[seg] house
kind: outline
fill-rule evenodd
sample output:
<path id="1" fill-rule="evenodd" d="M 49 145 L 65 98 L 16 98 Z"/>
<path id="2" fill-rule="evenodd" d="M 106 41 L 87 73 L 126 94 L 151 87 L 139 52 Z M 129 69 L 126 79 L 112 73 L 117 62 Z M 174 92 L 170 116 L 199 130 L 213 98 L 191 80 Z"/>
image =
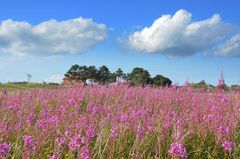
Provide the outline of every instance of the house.
<path id="1" fill-rule="evenodd" d="M 86 81 L 86 85 L 90 85 L 93 86 L 98 85 L 98 82 L 96 82 L 92 79 L 87 79 Z"/>
<path id="2" fill-rule="evenodd" d="M 81 80 L 77 79 L 73 79 L 69 77 L 64 77 L 63 81 L 63 85 L 70 86 L 74 85 L 75 86 L 84 86 L 84 82 Z"/>

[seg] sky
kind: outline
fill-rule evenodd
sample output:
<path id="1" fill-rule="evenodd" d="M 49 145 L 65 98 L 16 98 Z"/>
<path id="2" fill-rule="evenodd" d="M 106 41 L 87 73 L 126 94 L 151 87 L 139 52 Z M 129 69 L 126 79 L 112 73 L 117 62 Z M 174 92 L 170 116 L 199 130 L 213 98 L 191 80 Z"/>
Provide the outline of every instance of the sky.
<path id="1" fill-rule="evenodd" d="M 240 14 L 239 10 L 240 0 L 215 0 L 211 1 L 203 0 L 199 1 L 187 0 L 130 0 L 115 1 L 111 0 L 43 0 L 39 1 L 25 0 L 0 0 L 0 82 L 17 81 L 23 81 L 27 79 L 26 74 L 31 74 L 33 82 L 61 82 L 64 74 L 73 64 L 86 65 L 94 65 L 98 67 L 105 64 L 112 72 L 121 67 L 125 72 L 129 72 L 135 67 L 142 67 L 148 70 L 153 77 L 158 73 L 168 77 L 175 83 L 182 84 L 186 81 L 193 82 L 197 82 L 204 80 L 211 84 L 216 85 L 220 75 L 223 70 L 226 83 L 229 85 L 236 84 L 240 84 Z"/>

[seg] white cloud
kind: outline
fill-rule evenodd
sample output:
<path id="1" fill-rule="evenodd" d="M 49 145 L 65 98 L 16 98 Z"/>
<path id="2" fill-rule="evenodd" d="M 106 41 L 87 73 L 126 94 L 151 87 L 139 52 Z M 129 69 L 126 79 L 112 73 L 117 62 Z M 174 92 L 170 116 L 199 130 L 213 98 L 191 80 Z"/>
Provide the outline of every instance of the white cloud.
<path id="1" fill-rule="evenodd" d="M 5 20 L 0 23 L 0 52 L 9 53 L 21 56 L 28 55 L 33 55 L 37 54 L 42 55 L 52 55 L 68 53 L 71 54 L 75 54 L 84 52 L 93 47 L 98 43 L 104 41 L 107 35 L 107 27 L 103 24 L 96 23 L 91 19 L 85 19 L 81 17 L 80 18 L 72 19 L 64 21 L 51 20 L 43 22 L 39 24 L 35 25 L 31 25 L 30 23 L 22 21 Z"/>
<path id="2" fill-rule="evenodd" d="M 200 21 L 192 22 L 192 14 L 184 10 L 179 10 L 173 16 L 169 15 L 164 15 L 157 19 L 150 27 L 146 27 L 139 31 L 134 32 L 128 36 L 128 45 L 139 52 L 150 53 L 159 53 L 164 54 L 170 56 L 186 56 L 190 55 L 207 50 L 213 46 L 218 42 L 224 38 L 235 30 L 233 25 L 226 23 L 222 22 L 220 16 L 216 14 L 210 18 L 205 20 Z"/>
<path id="3" fill-rule="evenodd" d="M 45 82 L 51 82 L 58 83 L 62 83 L 63 79 L 63 75 L 58 74 L 54 74 L 52 75 L 45 80 Z"/>
<path id="4" fill-rule="evenodd" d="M 240 56 L 240 34 L 237 34 L 235 35 L 230 39 L 226 41 L 226 42 L 221 45 L 220 45 L 213 49 L 213 51 L 211 53 L 215 55 L 226 56 Z"/>

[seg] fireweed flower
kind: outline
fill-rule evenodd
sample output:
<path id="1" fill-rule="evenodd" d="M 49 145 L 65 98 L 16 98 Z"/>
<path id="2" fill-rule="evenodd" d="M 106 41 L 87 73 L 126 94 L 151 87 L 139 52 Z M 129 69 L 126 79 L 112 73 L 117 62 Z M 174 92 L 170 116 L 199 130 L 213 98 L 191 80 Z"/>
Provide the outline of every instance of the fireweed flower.
<path id="1" fill-rule="evenodd" d="M 218 132 L 222 134 L 223 135 L 229 135 L 230 131 L 230 128 L 228 127 L 221 126 L 218 128 Z"/>
<path id="2" fill-rule="evenodd" d="M 84 138 L 81 137 L 81 135 L 79 135 L 75 137 L 70 140 L 69 145 L 70 150 L 73 151 L 81 147 L 81 144 L 85 143 L 84 142 Z"/>
<path id="3" fill-rule="evenodd" d="M 28 115 L 26 121 L 28 124 L 32 124 L 36 117 L 37 116 L 33 113 L 32 113 Z"/>
<path id="4" fill-rule="evenodd" d="M 172 157 L 176 157 L 187 158 L 187 153 L 186 149 L 183 144 L 179 143 L 172 143 L 168 152 L 170 153 L 168 154 Z"/>
<path id="5" fill-rule="evenodd" d="M 86 135 L 91 138 L 94 138 L 96 129 L 94 128 L 96 127 L 90 126 L 89 126 L 86 132 Z"/>
<path id="6" fill-rule="evenodd" d="M 107 113 L 107 117 L 109 119 L 112 118 L 112 114 L 111 113 Z M 240 110 L 240 109 L 239 109 Z M 240 111 L 239 112 L 240 112 Z M 239 113 L 240 114 L 240 113 Z"/>
<path id="7" fill-rule="evenodd" d="M 74 105 L 76 103 L 74 99 L 68 99 L 67 103 L 70 105 Z"/>
<path id="8" fill-rule="evenodd" d="M 81 143 L 84 144 L 85 144 L 85 137 L 81 137 Z"/>
<path id="9" fill-rule="evenodd" d="M 10 148 L 10 145 L 8 143 L 4 142 L 5 143 L 0 144 L 0 157 L 7 156 L 5 155 L 9 152 Z"/>
<path id="10" fill-rule="evenodd" d="M 21 107 L 17 104 L 10 104 L 10 106 L 9 104 L 7 108 L 11 110 L 19 110 L 20 108 Z"/>
<path id="11" fill-rule="evenodd" d="M 112 129 L 111 133 L 111 137 L 114 138 L 116 138 L 118 135 L 118 130 L 116 129 Z"/>
<path id="12" fill-rule="evenodd" d="M 217 129 L 217 141 L 220 142 L 224 141 L 225 140 L 229 137 L 230 133 L 230 128 L 229 127 L 221 126 Z"/>
<path id="13" fill-rule="evenodd" d="M 69 147 L 70 151 L 74 151 L 79 148 L 80 148 L 80 144 L 74 139 L 71 139 L 69 143 Z"/>
<path id="14" fill-rule="evenodd" d="M 55 140 L 57 145 L 59 146 L 63 146 L 65 144 L 66 140 L 64 137 L 59 137 Z"/>
<path id="15" fill-rule="evenodd" d="M 70 138 L 72 137 L 72 135 L 71 131 L 65 131 L 64 135 L 65 133 L 65 137 L 66 136 Z"/>
<path id="16" fill-rule="evenodd" d="M 79 159 L 89 159 L 90 157 L 90 152 L 88 148 L 89 147 L 84 146 L 81 150 L 80 154 Z"/>
<path id="17" fill-rule="evenodd" d="M 137 138 L 140 139 L 144 137 L 145 131 L 144 133 L 144 128 L 143 128 L 139 126 L 137 129 Z"/>
<path id="18" fill-rule="evenodd" d="M 120 121 L 123 122 L 127 122 L 128 116 L 127 114 L 122 114 L 120 117 Z"/>
<path id="19" fill-rule="evenodd" d="M 149 132 L 153 132 L 157 129 L 155 127 L 150 124 L 148 124 L 147 128 Z"/>
<path id="20" fill-rule="evenodd" d="M 233 148 L 232 147 L 232 142 L 228 140 L 223 143 L 222 144 L 223 149 L 227 152 L 231 152 Z"/>
<path id="21" fill-rule="evenodd" d="M 24 135 L 23 138 L 24 144 L 24 148 L 28 151 L 36 151 L 37 148 L 32 136 Z"/>

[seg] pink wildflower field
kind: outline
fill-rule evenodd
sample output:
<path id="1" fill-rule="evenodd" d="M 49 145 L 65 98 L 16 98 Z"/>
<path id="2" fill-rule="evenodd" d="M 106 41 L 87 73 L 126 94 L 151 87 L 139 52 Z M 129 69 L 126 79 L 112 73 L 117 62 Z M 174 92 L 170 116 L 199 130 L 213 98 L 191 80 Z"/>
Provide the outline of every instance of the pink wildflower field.
<path id="1" fill-rule="evenodd" d="M 105 86 L 70 88 L 42 89 L 37 89 L 12 93 L 3 90 L 0 94 L 0 158 L 5 158 L 26 159 L 30 158 L 37 159 L 58 159 L 63 158 L 72 159 L 76 158 L 81 159 L 127 159 L 131 158 L 135 159 L 148 158 L 191 158 L 195 159 L 216 158 L 236 158 L 240 157 L 240 129 L 239 125 L 240 113 L 240 93 L 236 92 L 226 92 L 222 90 L 218 90 L 210 92 L 193 90 L 188 87 L 177 88 L 175 87 L 164 88 L 140 87 L 131 87 L 120 85 L 109 87 Z"/>

